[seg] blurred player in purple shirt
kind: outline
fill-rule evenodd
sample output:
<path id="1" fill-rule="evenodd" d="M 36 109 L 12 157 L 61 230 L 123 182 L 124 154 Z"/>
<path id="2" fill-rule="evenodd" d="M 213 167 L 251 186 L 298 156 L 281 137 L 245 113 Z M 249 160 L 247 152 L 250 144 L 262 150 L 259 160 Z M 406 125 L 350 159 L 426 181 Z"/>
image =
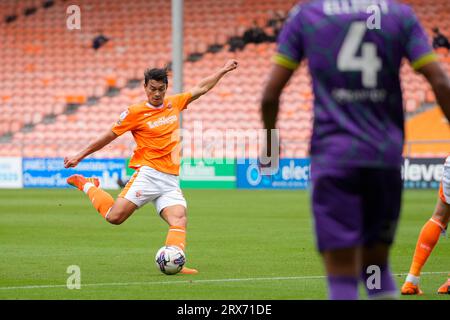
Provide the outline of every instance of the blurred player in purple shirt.
<path id="1" fill-rule="evenodd" d="M 407 58 L 415 70 L 425 76 L 430 83 L 447 118 L 450 119 L 450 81 L 438 62 L 429 44 L 428 38 L 411 8 L 396 1 L 386 0 L 315 0 L 294 7 L 278 39 L 277 53 L 274 57 L 274 65 L 263 95 L 262 112 L 266 129 L 274 129 L 279 108 L 279 98 L 285 86 L 302 59 L 307 59 L 310 72 L 312 76 L 315 99 L 314 106 L 314 122 L 310 148 L 312 188 L 312 205 L 317 244 L 323 258 L 328 276 L 329 299 L 358 299 L 358 281 L 363 280 L 370 298 L 396 298 L 398 293 L 389 268 L 389 250 L 394 238 L 400 211 L 402 190 L 401 169 L 404 138 L 404 116 L 399 71 L 403 58 Z M 272 152 L 268 144 L 268 154 Z"/>

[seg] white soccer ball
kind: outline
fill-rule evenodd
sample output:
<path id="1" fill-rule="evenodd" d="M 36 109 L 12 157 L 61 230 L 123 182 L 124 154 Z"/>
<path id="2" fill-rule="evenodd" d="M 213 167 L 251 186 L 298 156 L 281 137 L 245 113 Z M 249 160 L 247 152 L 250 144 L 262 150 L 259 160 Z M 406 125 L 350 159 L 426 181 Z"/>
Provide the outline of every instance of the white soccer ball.
<path id="1" fill-rule="evenodd" d="M 156 265 L 159 270 L 165 274 L 170 275 L 176 274 L 181 270 L 184 265 L 186 260 L 184 252 L 180 248 L 176 246 L 164 246 L 159 249 L 156 255 L 155 259 Z"/>

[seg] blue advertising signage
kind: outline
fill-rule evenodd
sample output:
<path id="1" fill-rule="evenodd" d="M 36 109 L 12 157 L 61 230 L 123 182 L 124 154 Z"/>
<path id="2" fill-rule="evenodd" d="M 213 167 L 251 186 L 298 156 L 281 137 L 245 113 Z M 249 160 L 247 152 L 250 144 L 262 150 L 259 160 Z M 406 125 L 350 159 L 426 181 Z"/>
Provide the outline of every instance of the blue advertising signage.
<path id="1" fill-rule="evenodd" d="M 66 180 L 71 174 L 80 174 L 86 177 L 90 177 L 94 176 L 99 178 L 101 187 L 107 189 L 118 189 L 117 179 L 125 177 L 125 159 L 86 159 L 79 163 L 76 168 L 65 169 L 63 158 L 24 158 L 22 163 L 23 171 L 23 184 L 25 188 L 65 188 L 69 187 Z"/>
<path id="2" fill-rule="evenodd" d="M 255 160 L 242 160 L 237 160 L 237 187 L 247 189 L 308 189 L 310 178 L 310 158 L 298 159 L 285 158 L 280 160 L 278 173 L 271 175 L 262 175 L 259 167 Z"/>
<path id="3" fill-rule="evenodd" d="M 405 158 L 402 167 L 402 177 L 404 184 L 404 188 L 409 189 L 438 189 L 443 175 L 445 159 L 441 158 Z"/>

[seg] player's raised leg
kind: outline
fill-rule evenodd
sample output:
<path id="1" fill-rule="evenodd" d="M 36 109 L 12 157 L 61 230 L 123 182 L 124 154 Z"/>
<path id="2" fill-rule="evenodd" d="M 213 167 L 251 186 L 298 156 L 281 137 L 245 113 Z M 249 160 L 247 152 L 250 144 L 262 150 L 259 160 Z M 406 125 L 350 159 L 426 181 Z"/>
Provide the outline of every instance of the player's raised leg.
<path id="1" fill-rule="evenodd" d="M 402 287 L 401 292 L 404 295 L 419 295 L 423 293 L 419 286 L 421 270 L 425 264 L 438 241 L 440 236 L 445 230 L 448 224 L 450 216 L 450 205 L 444 202 L 445 198 L 443 198 L 442 185 L 441 183 L 440 195 L 433 215 L 429 221 L 425 223 L 419 235 L 410 269 L 405 282 Z M 442 286 L 439 290 L 441 291 Z"/>
<path id="2" fill-rule="evenodd" d="M 110 194 L 99 188 L 99 180 L 96 178 L 86 178 L 81 175 L 72 175 L 67 180 L 68 184 L 72 185 L 87 194 L 96 210 L 111 224 L 120 224 L 123 222 L 136 210 L 137 206 L 133 203 L 123 198 L 119 198 L 115 202 Z"/>
<path id="3" fill-rule="evenodd" d="M 99 188 L 99 184 L 98 179 L 90 178 L 86 178 L 81 175 L 76 174 L 71 176 L 67 179 L 67 183 L 77 188 L 87 194 L 95 208 L 104 218 L 108 212 L 114 204 L 114 199 L 106 192 Z"/>
<path id="4" fill-rule="evenodd" d="M 99 187 L 100 183 L 98 178 L 94 177 L 87 178 L 81 175 L 77 174 L 70 176 L 67 180 L 68 184 L 69 184 L 77 188 L 82 191 L 86 183 L 89 183 L 95 186 L 95 187 Z"/>
<path id="5" fill-rule="evenodd" d="M 176 246 L 185 251 L 186 245 L 186 238 L 187 216 L 187 211 L 185 206 L 181 205 L 174 205 L 163 208 L 160 214 L 163 219 L 169 224 L 169 230 L 166 239 L 165 246 Z M 184 266 L 180 273 L 185 274 L 196 274 L 199 272 L 195 269 L 188 268 Z"/>
<path id="6" fill-rule="evenodd" d="M 119 225 L 121 224 L 131 216 L 138 207 L 137 206 L 137 205 L 130 201 L 124 198 L 123 198 L 118 197 L 113 206 L 109 212 L 107 214 L 105 218 L 108 222 L 112 224 Z"/>

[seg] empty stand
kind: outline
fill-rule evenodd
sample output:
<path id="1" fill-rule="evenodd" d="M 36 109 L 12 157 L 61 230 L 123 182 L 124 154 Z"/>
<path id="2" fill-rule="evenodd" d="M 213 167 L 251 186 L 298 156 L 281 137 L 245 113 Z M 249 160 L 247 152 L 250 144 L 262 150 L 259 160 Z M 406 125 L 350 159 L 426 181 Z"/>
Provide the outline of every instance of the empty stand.
<path id="1" fill-rule="evenodd" d="M 42 8 L 43 1 L 33 0 L 24 1 L 2 0 L 0 4 L 0 16 L 16 14 L 18 18 L 10 23 L 0 22 L 0 49 L 3 55 L 0 70 L 0 156 L 21 155 L 28 157 L 60 157 L 74 153 L 108 129 L 126 107 L 145 98 L 140 82 L 137 87 L 127 86 L 129 80 L 142 80 L 144 69 L 153 66 L 163 67 L 171 60 L 171 28 L 170 1 L 162 0 L 107 1 L 79 0 L 82 21 L 81 30 L 68 30 L 65 23 L 67 16 L 65 8 L 70 4 L 65 1 L 55 1 L 55 5 L 47 9 Z M 193 103 L 183 115 L 183 128 L 193 130 L 201 121 L 203 133 L 218 131 L 225 137 L 227 131 L 238 130 L 243 132 L 262 128 L 260 113 L 260 99 L 275 48 L 274 43 L 248 44 L 243 51 L 229 52 L 226 42 L 230 36 L 239 35 L 256 20 L 262 27 L 274 11 L 280 10 L 286 13 L 296 1 L 272 0 L 229 0 L 225 1 L 199 0 L 185 0 L 185 57 L 194 52 L 204 52 L 200 61 L 185 63 L 185 89 L 190 88 L 229 58 L 236 58 L 240 61 L 239 76 L 229 75 L 211 92 Z M 283 156 L 307 156 L 308 142 L 311 134 L 313 97 L 310 78 L 304 63 L 295 74 L 282 98 L 279 120 Z M 418 112 L 423 104 L 435 104 L 435 98 L 428 84 L 405 63 L 401 71 L 406 113 Z M 439 27 L 444 34 L 450 35 L 450 2 L 443 0 L 429 2 L 410 0 L 430 36 L 432 27 Z M 127 133 L 95 155 L 103 157 L 126 157 L 130 155 L 134 145 L 131 135 Z M 92 40 L 100 32 L 111 40 L 97 51 L 91 48 Z M 438 55 L 450 74 L 450 56 L 446 50 L 437 50 Z M 214 43 L 225 45 L 218 53 L 204 53 Z M 24 16 L 24 10 L 33 6 L 38 9 L 33 15 Z M 111 86 L 121 89 L 115 94 L 107 94 Z M 186 155 L 195 152 L 192 146 L 185 149 Z M 252 147 L 246 151 L 255 155 L 256 149 Z"/>
<path id="2" fill-rule="evenodd" d="M 405 154 L 414 157 L 431 157 L 436 156 L 441 157 L 445 157 L 449 154 L 450 146 L 450 129 L 449 124 L 439 107 L 435 107 L 411 118 L 407 123 L 405 127 L 405 133 L 407 142 L 405 145 Z"/>

